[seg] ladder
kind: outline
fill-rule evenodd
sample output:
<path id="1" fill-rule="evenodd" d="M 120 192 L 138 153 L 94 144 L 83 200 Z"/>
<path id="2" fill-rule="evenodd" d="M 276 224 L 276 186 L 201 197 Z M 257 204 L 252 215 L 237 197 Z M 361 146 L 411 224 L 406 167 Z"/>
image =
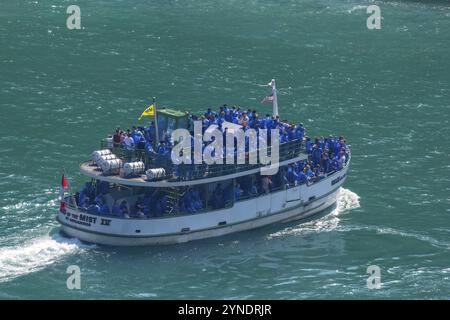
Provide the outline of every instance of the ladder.
<path id="1" fill-rule="evenodd" d="M 188 186 L 184 186 L 184 187 L 175 188 L 173 187 L 165 189 L 164 194 L 166 195 L 167 199 L 167 207 L 166 214 L 170 214 L 174 213 L 178 206 L 178 203 L 180 199 L 184 196 L 189 188 Z"/>

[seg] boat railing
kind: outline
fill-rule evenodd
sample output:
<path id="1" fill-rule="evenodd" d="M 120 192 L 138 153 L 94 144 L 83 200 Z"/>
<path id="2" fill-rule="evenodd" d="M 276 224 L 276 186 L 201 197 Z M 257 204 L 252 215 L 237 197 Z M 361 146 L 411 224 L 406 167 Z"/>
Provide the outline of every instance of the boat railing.
<path id="1" fill-rule="evenodd" d="M 111 145 L 111 142 L 105 139 L 101 141 L 101 149 L 109 149 L 119 158 L 125 162 L 129 162 L 142 161 L 145 165 L 146 169 L 159 168 L 164 168 L 169 181 L 192 180 L 222 176 L 266 166 L 261 161 L 260 155 L 257 155 L 257 164 L 249 164 L 250 154 L 246 151 L 244 164 L 226 164 L 226 158 L 223 159 L 223 164 L 181 164 L 177 165 L 173 164 L 169 153 L 162 155 L 154 153 L 148 153 L 141 149 L 129 148 L 120 144 L 115 144 Z M 302 140 L 293 140 L 279 144 L 279 162 L 294 158 L 304 153 L 304 145 Z M 259 154 L 267 154 L 268 158 L 272 156 L 272 147 L 268 145 L 267 150 L 263 149 L 259 150 Z"/>
<path id="2" fill-rule="evenodd" d="M 300 183 L 294 182 L 296 183 L 288 183 L 286 188 L 288 189 L 300 186 L 301 185 L 311 186 L 320 181 L 336 174 L 340 172 L 347 167 L 350 162 L 351 154 L 349 151 L 348 157 L 342 168 L 325 173 L 321 176 L 319 177 L 315 177 L 314 179 L 306 181 L 307 182 Z"/>

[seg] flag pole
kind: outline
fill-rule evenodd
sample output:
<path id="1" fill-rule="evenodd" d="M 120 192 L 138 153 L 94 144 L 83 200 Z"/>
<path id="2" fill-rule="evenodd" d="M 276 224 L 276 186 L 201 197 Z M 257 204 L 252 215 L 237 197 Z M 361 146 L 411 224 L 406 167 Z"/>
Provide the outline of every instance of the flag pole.
<path id="1" fill-rule="evenodd" d="M 156 137 L 155 148 L 159 143 L 159 132 L 158 127 L 157 112 L 156 97 L 153 97 L 154 114 L 155 124 L 155 139 Z"/>
<path id="2" fill-rule="evenodd" d="M 273 116 L 278 116 L 278 108 L 277 93 L 275 81 L 275 79 L 272 79 L 270 84 L 272 88 L 273 102 L 272 100 L 273 108 Z"/>
<path id="3" fill-rule="evenodd" d="M 66 170 L 64 167 L 62 168 L 63 174 L 67 182 L 67 184 L 71 198 L 76 209 L 77 210 L 78 210 L 78 206 L 75 198 L 70 184 L 67 177 Z M 62 201 L 64 201 L 64 189 L 63 192 Z"/>

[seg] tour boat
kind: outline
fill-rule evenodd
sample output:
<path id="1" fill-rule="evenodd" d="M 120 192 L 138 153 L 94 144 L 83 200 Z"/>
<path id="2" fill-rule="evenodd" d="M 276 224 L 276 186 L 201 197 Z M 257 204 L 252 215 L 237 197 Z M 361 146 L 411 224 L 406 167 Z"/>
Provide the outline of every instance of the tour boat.
<path id="1" fill-rule="evenodd" d="M 350 163 L 350 150 L 346 149 L 346 157 L 339 167 L 304 181 L 293 181 L 286 178 L 288 171 L 308 163 L 312 156 L 304 136 L 277 144 L 279 156 L 276 163 L 248 163 L 249 152 L 241 152 L 247 163 L 239 164 L 173 163 L 166 153 L 149 152 L 145 149 L 116 142 L 110 137 L 103 140 L 100 149 L 93 152 L 91 159 L 80 163 L 80 172 L 91 179 L 77 194 L 68 191 L 67 179 L 63 174 L 61 203 L 57 218 L 64 234 L 91 243 L 116 246 L 130 246 L 172 244 L 213 237 L 254 229 L 273 224 L 305 219 L 319 214 L 336 203 L 338 191 L 345 181 Z M 155 102 L 142 114 L 154 116 L 154 128 L 147 131 L 157 137 L 145 137 L 150 148 L 156 149 L 162 135 L 173 150 L 176 141 L 170 141 L 169 136 L 177 129 L 184 129 L 192 133 L 193 117 L 189 113 L 168 108 L 156 108 Z M 278 107 L 274 80 L 271 81 L 272 92 L 265 100 L 273 103 L 273 115 L 278 115 Z M 228 132 L 241 129 L 242 125 L 231 122 L 223 121 L 220 127 L 228 126 Z M 275 144 L 274 140 L 265 147 L 267 154 L 273 154 Z M 277 170 L 268 175 L 267 168 L 275 165 Z M 231 111 L 225 106 L 228 113 L 236 112 L 236 108 Z M 272 116 L 273 123 L 279 120 Z"/>

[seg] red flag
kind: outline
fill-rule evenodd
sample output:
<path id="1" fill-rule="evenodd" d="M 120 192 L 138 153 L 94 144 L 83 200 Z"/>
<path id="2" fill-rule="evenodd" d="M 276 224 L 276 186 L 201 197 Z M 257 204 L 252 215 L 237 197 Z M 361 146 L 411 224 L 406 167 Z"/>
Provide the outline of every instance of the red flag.
<path id="1" fill-rule="evenodd" d="M 63 173 L 61 180 L 61 186 L 63 189 L 67 188 L 67 181 L 64 174 Z"/>

